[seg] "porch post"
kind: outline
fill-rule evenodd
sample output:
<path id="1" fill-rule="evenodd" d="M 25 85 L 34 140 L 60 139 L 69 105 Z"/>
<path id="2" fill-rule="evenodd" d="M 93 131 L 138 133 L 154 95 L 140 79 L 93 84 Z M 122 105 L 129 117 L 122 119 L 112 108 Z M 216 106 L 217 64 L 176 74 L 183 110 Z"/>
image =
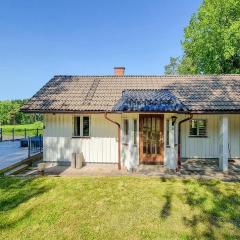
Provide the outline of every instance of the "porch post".
<path id="1" fill-rule="evenodd" d="M 134 160 L 133 147 L 134 149 L 133 140 L 133 120 L 130 118 L 128 119 L 129 123 L 129 146 L 128 144 L 129 150 L 129 157 L 128 162 L 129 160 L 129 165 L 128 165 L 129 170 L 131 170 L 137 166 L 134 166 Z"/>
<path id="2" fill-rule="evenodd" d="M 228 171 L 228 160 L 229 156 L 228 147 L 228 117 L 224 116 L 220 119 L 220 128 L 219 145 L 220 149 L 219 160 L 219 168 L 223 171 L 225 172 Z"/>
<path id="3" fill-rule="evenodd" d="M 174 141 L 175 139 L 174 134 L 175 136 L 174 127 L 172 124 L 172 120 L 170 118 L 169 123 L 169 147 L 167 153 L 168 155 L 167 168 L 175 170 L 176 168 L 177 155 L 175 147 L 175 143 Z"/>

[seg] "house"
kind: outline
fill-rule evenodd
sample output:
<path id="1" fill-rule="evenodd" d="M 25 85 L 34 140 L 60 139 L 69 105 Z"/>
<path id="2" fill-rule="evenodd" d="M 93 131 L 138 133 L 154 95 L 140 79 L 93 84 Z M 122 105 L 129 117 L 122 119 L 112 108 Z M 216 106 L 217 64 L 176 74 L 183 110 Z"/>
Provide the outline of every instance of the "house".
<path id="1" fill-rule="evenodd" d="M 182 159 L 194 158 L 209 161 L 219 159 L 219 168 L 224 171 L 228 171 L 228 159 L 240 158 L 240 75 L 205 75 L 183 76 L 128 76 L 124 74 L 125 67 L 117 67 L 113 76 L 55 76 L 23 106 L 22 111 L 30 113 L 43 113 L 45 129 L 44 136 L 44 161 L 62 165 L 70 165 L 73 153 L 82 153 L 85 163 L 114 163 L 120 168 L 134 169 L 140 164 L 161 164 L 170 169 L 180 169 Z"/>

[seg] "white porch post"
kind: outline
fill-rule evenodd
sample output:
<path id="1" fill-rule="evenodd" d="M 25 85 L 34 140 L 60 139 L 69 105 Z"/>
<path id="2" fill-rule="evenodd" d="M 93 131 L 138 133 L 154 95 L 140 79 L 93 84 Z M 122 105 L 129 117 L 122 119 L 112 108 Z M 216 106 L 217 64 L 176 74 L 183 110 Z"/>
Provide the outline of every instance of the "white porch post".
<path id="1" fill-rule="evenodd" d="M 175 147 L 174 136 L 175 135 L 174 130 L 174 126 L 172 126 L 172 121 L 173 120 L 169 119 L 169 146 L 167 148 L 166 154 L 167 154 L 166 158 L 167 168 L 175 170 L 176 169 L 177 155 Z"/>
<path id="2" fill-rule="evenodd" d="M 223 171 L 228 171 L 228 159 L 229 155 L 228 148 L 228 117 L 224 116 L 220 119 L 220 128 L 219 145 L 220 149 L 219 160 L 219 168 Z"/>
<path id="3" fill-rule="evenodd" d="M 129 121 L 129 161 L 128 168 L 129 170 L 134 168 L 136 167 L 134 163 L 134 146 L 133 142 L 134 134 L 134 130 L 133 119 L 130 118 Z"/>

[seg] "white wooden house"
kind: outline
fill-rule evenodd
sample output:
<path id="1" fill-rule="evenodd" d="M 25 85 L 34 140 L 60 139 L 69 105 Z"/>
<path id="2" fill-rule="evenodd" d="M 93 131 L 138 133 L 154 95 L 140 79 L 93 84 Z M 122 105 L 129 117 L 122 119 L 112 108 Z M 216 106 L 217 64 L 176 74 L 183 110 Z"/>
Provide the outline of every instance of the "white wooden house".
<path id="1" fill-rule="evenodd" d="M 115 68 L 115 75 L 107 76 L 55 76 L 23 106 L 22 111 L 26 112 L 43 113 L 45 129 L 44 134 L 44 161 L 62 165 L 70 165 L 73 153 L 82 153 L 85 163 L 114 163 L 120 168 L 134 169 L 140 164 L 161 164 L 170 169 L 179 169 L 182 159 L 191 158 L 211 160 L 219 158 L 219 167 L 224 171 L 228 171 L 228 159 L 240 158 L 240 75 L 218 75 L 208 76 L 204 75 L 188 76 L 130 76 L 124 75 L 124 68 Z"/>

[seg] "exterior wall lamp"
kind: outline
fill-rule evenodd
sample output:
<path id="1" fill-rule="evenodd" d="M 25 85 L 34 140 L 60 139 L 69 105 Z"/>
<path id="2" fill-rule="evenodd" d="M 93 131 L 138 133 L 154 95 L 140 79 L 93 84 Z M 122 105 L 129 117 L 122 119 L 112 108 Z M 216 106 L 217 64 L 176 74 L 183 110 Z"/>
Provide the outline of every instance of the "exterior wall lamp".
<path id="1" fill-rule="evenodd" d="M 171 117 L 172 121 L 172 126 L 174 126 L 177 119 L 177 117 L 175 116 L 173 116 Z"/>

